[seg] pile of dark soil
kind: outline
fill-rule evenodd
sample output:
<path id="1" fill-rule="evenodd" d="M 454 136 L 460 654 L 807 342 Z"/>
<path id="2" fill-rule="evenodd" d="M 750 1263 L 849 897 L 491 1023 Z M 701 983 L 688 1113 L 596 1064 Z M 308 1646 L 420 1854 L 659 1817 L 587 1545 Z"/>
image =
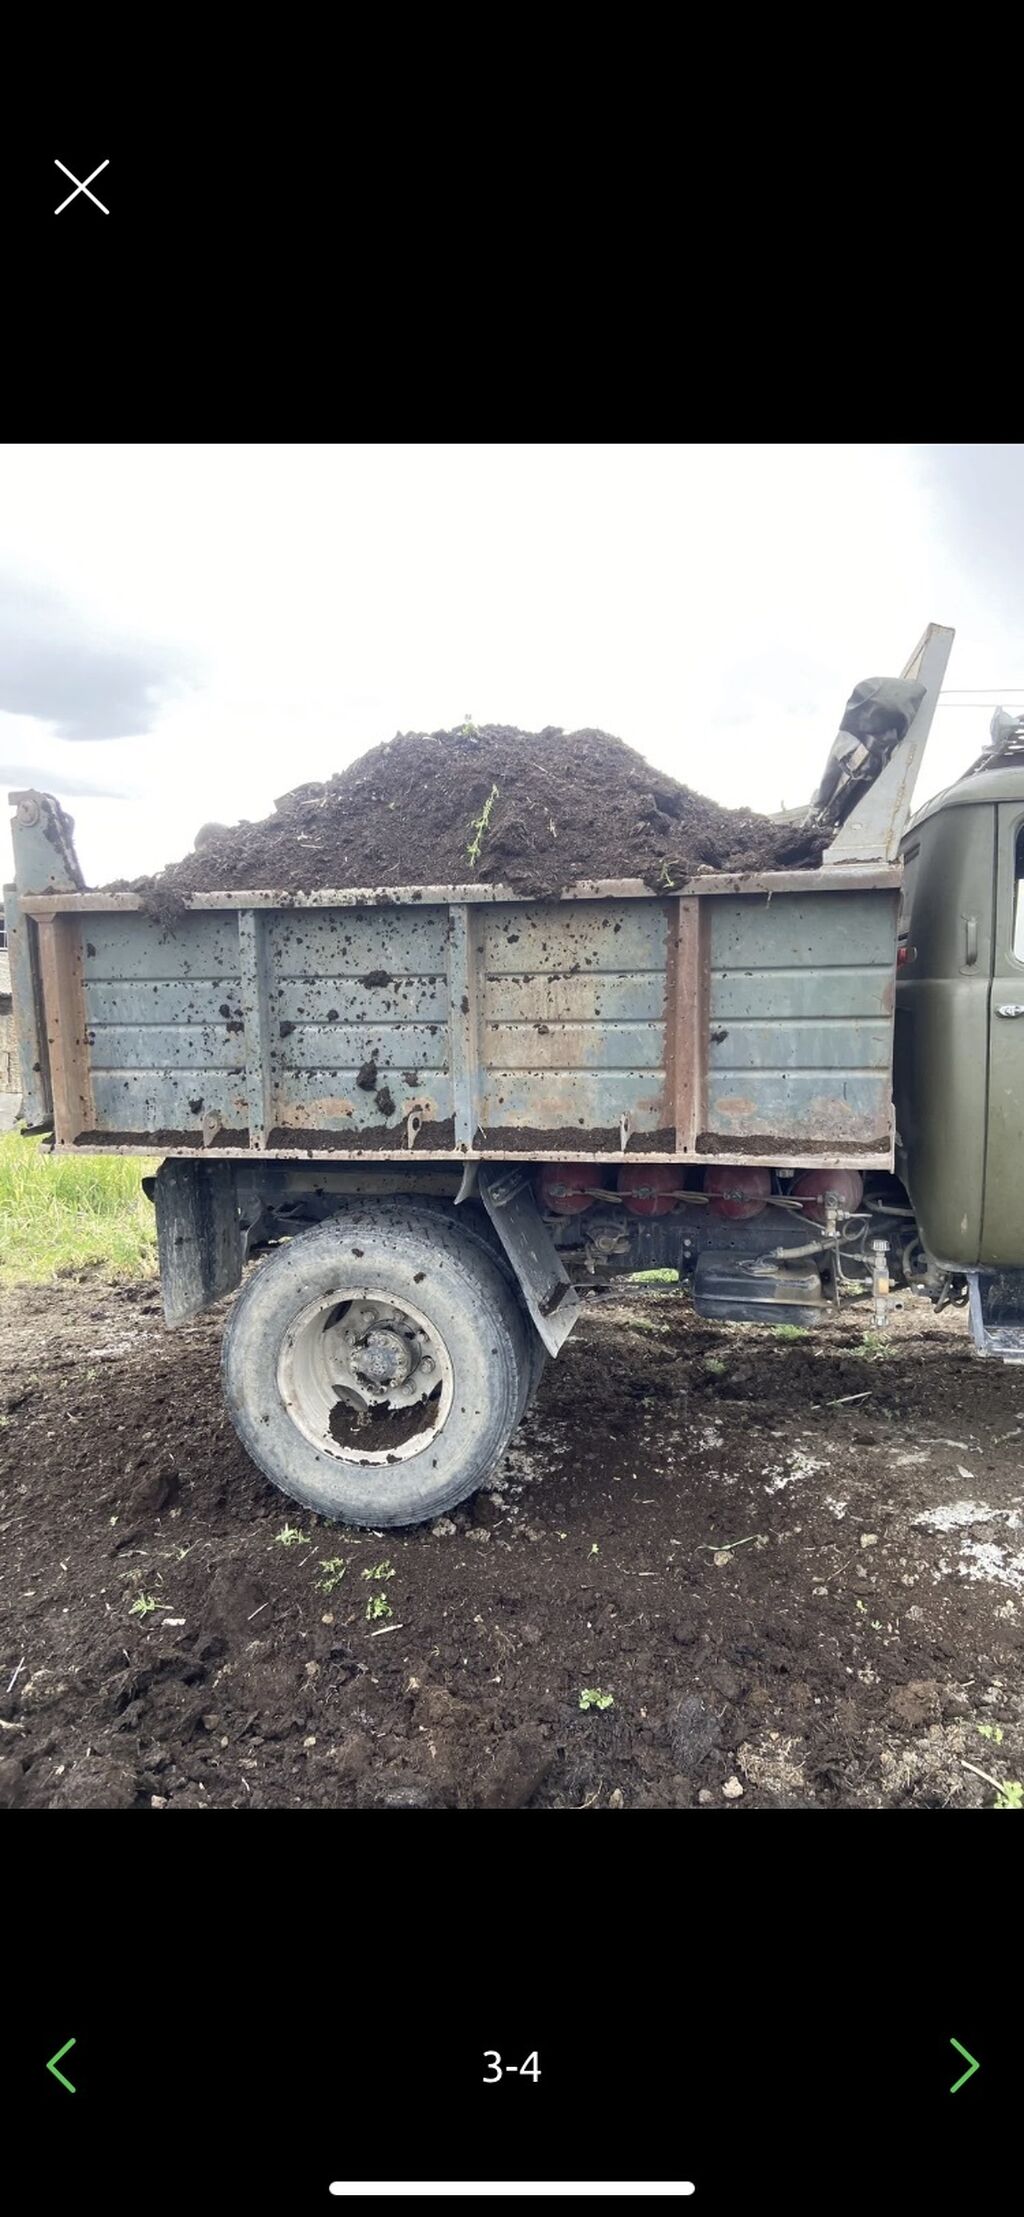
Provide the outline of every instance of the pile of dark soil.
<path id="1" fill-rule="evenodd" d="M 799 825 L 781 825 L 748 811 L 723 808 L 655 770 L 623 742 L 598 730 L 523 732 L 504 725 L 397 735 L 324 783 L 302 785 L 276 803 L 275 814 L 263 822 L 204 827 L 194 852 L 154 877 L 133 884 L 163 913 L 186 894 L 210 890 L 293 891 L 496 882 L 528 895 L 552 894 L 582 879 L 636 876 L 667 891 L 701 869 L 747 871 L 818 862 L 827 834 Z"/>

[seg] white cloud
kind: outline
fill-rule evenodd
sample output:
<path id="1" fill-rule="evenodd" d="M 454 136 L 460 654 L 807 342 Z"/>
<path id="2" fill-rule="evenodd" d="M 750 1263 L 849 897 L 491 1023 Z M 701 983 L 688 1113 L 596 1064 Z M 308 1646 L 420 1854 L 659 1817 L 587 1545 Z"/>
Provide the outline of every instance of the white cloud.
<path id="1" fill-rule="evenodd" d="M 526 726 L 600 724 L 631 742 L 667 771 L 728 803 L 795 806 L 812 792 L 850 689 L 864 675 L 898 671 L 928 619 L 959 627 L 950 684 L 1024 679 L 1024 630 L 1012 612 L 995 616 L 975 552 L 963 560 L 933 455 L 902 447 L 19 447 L 0 453 L 0 568 L 65 597 L 85 637 L 164 642 L 168 661 L 200 672 L 189 692 L 157 709 L 153 728 L 131 739 L 59 741 L 54 723 L 0 717 L 0 748 L 8 761 L 118 789 L 125 799 L 72 798 L 81 862 L 91 882 L 154 868 L 186 851 L 201 821 L 261 816 L 289 785 L 329 773 L 399 728 L 432 727 L 474 717 Z M 989 714 L 940 708 L 918 796 L 942 787 L 980 750 Z"/>

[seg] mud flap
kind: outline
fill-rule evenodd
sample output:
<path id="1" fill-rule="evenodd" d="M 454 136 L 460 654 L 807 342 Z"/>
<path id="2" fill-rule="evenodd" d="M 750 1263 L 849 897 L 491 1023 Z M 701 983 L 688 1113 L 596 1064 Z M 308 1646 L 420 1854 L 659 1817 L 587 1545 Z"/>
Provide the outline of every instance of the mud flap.
<path id="1" fill-rule="evenodd" d="M 517 1279 L 527 1307 L 542 1342 L 552 1355 L 557 1355 L 579 1315 L 583 1305 L 559 1257 L 537 1207 L 530 1174 L 518 1166 L 479 1166 L 478 1191 Z"/>
<path id="2" fill-rule="evenodd" d="M 1016 1270 L 985 1272 L 975 1270 L 968 1272 L 971 1329 L 976 1347 L 981 1356 L 1015 1362 L 1024 1362 L 1024 1271 Z"/>
<path id="3" fill-rule="evenodd" d="M 199 1163 L 169 1157 L 161 1165 L 153 1184 L 160 1270 L 165 1320 L 170 1325 L 189 1320 L 236 1287 L 241 1281 L 244 1245 L 235 1192 L 234 1166 L 229 1163 Z"/>

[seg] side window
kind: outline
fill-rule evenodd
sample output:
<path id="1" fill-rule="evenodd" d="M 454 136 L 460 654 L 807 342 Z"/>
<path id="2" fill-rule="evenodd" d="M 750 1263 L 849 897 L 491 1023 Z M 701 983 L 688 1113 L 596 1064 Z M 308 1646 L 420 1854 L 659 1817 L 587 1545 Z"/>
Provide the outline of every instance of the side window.
<path id="1" fill-rule="evenodd" d="M 1015 849 L 1015 860 L 1013 953 L 1016 960 L 1024 962 L 1024 823 L 1018 830 Z"/>
<path id="2" fill-rule="evenodd" d="M 898 937 L 902 946 L 909 939 L 913 897 L 920 846 L 919 842 L 904 853 L 903 861 L 904 867 L 898 925 Z M 1018 867 L 1020 862 L 1021 849 L 1018 843 Z"/>

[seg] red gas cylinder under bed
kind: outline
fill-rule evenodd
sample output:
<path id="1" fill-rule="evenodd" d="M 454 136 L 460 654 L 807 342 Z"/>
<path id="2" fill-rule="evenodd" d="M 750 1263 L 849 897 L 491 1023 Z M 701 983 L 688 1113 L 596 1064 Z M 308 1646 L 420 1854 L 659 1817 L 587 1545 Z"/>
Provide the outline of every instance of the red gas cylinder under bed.
<path id="1" fill-rule="evenodd" d="M 833 1199 L 842 1213 L 853 1213 L 859 1208 L 863 1195 L 863 1177 L 859 1171 L 844 1169 L 816 1169 L 804 1172 L 795 1180 L 790 1190 L 792 1198 L 802 1201 L 804 1216 L 818 1223 L 825 1222 L 828 1201 Z"/>
<path id="2" fill-rule="evenodd" d="M 599 1188 L 603 1182 L 600 1170 L 593 1164 L 560 1164 L 550 1163 L 542 1167 L 539 1180 L 539 1198 L 541 1209 L 560 1214 L 581 1213 L 591 1205 L 595 1187 Z"/>
<path id="3" fill-rule="evenodd" d="M 643 1216 L 655 1216 L 670 1213 L 674 1207 L 677 1193 L 682 1183 L 683 1174 L 672 1165 L 644 1164 L 638 1162 L 622 1166 L 618 1172 L 617 1187 L 625 1208 L 631 1213 Z"/>
<path id="4" fill-rule="evenodd" d="M 710 1198 L 710 1213 L 726 1218 L 743 1219 L 755 1216 L 763 1211 L 771 1192 L 771 1173 L 769 1169 L 746 1165 L 731 1166 L 712 1166 L 705 1172 L 704 1189 Z"/>

